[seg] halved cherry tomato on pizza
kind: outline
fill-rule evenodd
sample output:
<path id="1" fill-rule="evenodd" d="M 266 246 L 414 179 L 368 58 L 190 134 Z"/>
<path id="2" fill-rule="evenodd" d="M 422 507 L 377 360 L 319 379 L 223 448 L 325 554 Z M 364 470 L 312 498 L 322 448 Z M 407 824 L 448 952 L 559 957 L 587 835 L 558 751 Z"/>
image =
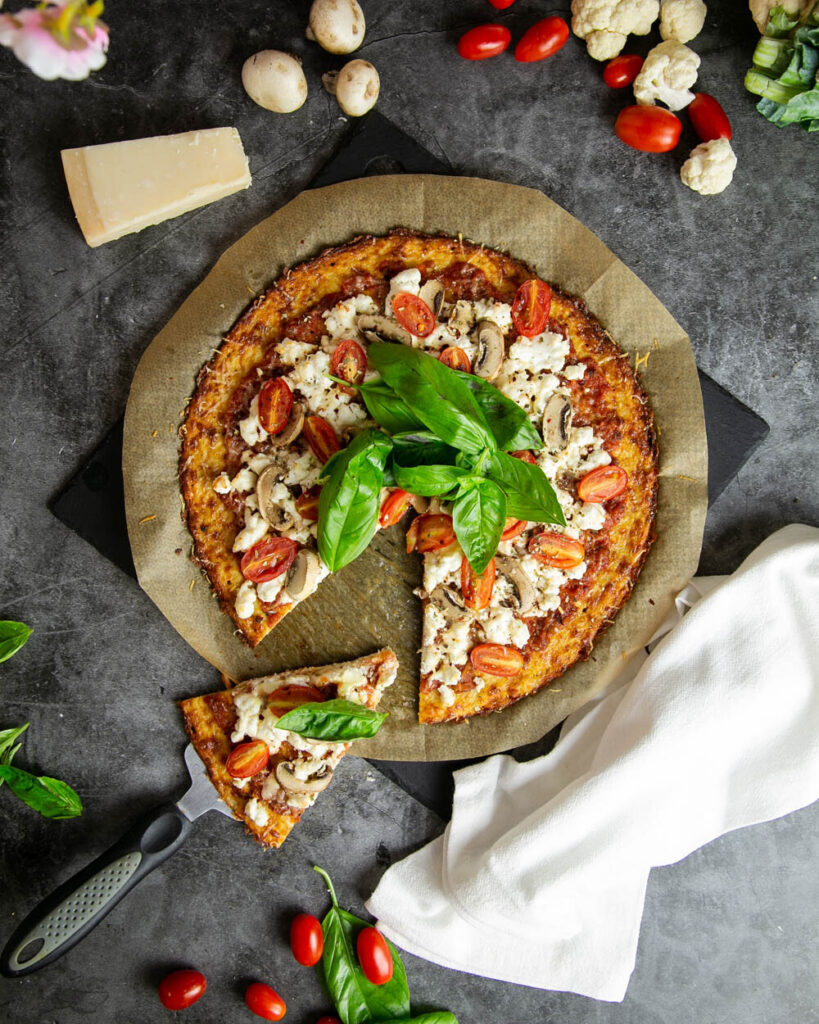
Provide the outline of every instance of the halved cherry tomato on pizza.
<path id="1" fill-rule="evenodd" d="M 301 516 L 305 519 L 311 522 L 317 522 L 319 517 L 319 502 L 321 490 L 321 486 L 317 485 L 302 493 L 295 501 L 296 508 Z"/>
<path id="2" fill-rule="evenodd" d="M 411 494 L 401 489 L 397 488 L 392 490 L 382 504 L 379 519 L 379 524 L 383 529 L 397 524 L 406 512 L 412 498 Z"/>
<path id="3" fill-rule="evenodd" d="M 706 93 L 698 93 L 688 106 L 687 111 L 694 129 L 702 142 L 707 142 L 721 138 L 732 139 L 732 129 L 728 118 L 718 100 Z"/>
<path id="4" fill-rule="evenodd" d="M 342 379 L 351 384 L 360 384 L 364 379 L 367 368 L 367 359 L 364 349 L 356 340 L 347 339 L 340 342 L 334 351 L 331 359 L 330 370 L 333 375 Z"/>
<path id="5" fill-rule="evenodd" d="M 280 1021 L 286 1013 L 286 1005 L 284 1001 L 272 987 L 261 982 L 253 982 L 248 987 L 245 993 L 245 1002 L 251 1012 L 265 1020 L 272 1021 Z"/>
<path id="6" fill-rule="evenodd" d="M 315 456 L 322 464 L 327 462 L 331 456 L 340 450 L 341 446 L 334 428 L 325 418 L 319 415 L 311 415 L 306 418 L 302 432 L 311 450 Z"/>
<path id="7" fill-rule="evenodd" d="M 201 972 L 191 969 L 182 969 L 169 973 L 160 983 L 158 991 L 160 1001 L 165 1008 L 171 1010 L 181 1010 L 190 1006 L 201 998 L 207 987 L 207 980 Z"/>
<path id="8" fill-rule="evenodd" d="M 319 920 L 311 914 L 302 913 L 293 918 L 290 928 L 290 944 L 292 953 L 297 962 L 305 966 L 314 966 L 321 958 L 323 952 L 324 942 L 322 926 Z"/>
<path id="9" fill-rule="evenodd" d="M 632 148 L 646 152 L 667 152 L 675 148 L 679 140 L 682 127 L 680 119 L 669 110 L 656 106 L 633 105 L 625 108 L 619 113 L 615 123 L 615 133 L 620 140 Z"/>
<path id="10" fill-rule="evenodd" d="M 511 33 L 505 26 L 497 24 L 485 24 L 471 29 L 460 38 L 457 47 L 459 55 L 465 59 L 475 61 L 483 60 L 498 55 L 506 50 L 511 40 Z"/>
<path id="11" fill-rule="evenodd" d="M 317 703 L 325 701 L 325 694 L 316 688 L 308 685 L 289 684 L 279 687 L 266 697 L 266 706 L 278 713 L 279 717 L 284 713 L 306 703 Z"/>
<path id="12" fill-rule="evenodd" d="M 264 538 L 251 547 L 242 557 L 240 565 L 243 576 L 255 583 L 267 582 L 277 577 L 286 571 L 294 560 L 299 548 L 299 544 L 291 539 L 279 536 Z"/>
<path id="13" fill-rule="evenodd" d="M 392 956 L 383 935 L 374 927 L 365 927 L 358 934 L 356 941 L 356 949 L 360 965 L 365 976 L 370 983 L 376 985 L 386 984 L 392 978 L 394 966 Z"/>
<path id="14" fill-rule="evenodd" d="M 434 330 L 436 322 L 435 316 L 431 308 L 418 296 L 405 292 L 400 292 L 392 300 L 392 307 L 393 313 L 399 325 L 416 337 L 426 337 Z"/>
<path id="15" fill-rule="evenodd" d="M 485 643 L 478 645 L 471 650 L 469 657 L 474 670 L 479 673 L 510 678 L 518 674 L 523 667 L 524 659 L 522 652 L 517 648 L 511 646 L 494 643 Z"/>
<path id="16" fill-rule="evenodd" d="M 607 465 L 594 468 L 580 480 L 577 486 L 578 497 L 584 502 L 595 503 L 601 503 L 620 494 L 626 489 L 628 482 L 628 474 L 622 467 L 615 465 Z"/>
<path id="17" fill-rule="evenodd" d="M 266 742 L 262 740 L 255 740 L 240 744 L 232 750 L 226 761 L 226 769 L 233 778 L 251 778 L 267 766 L 269 758 L 269 749 Z"/>
<path id="18" fill-rule="evenodd" d="M 408 553 L 413 551 L 426 552 L 437 550 L 447 547 L 455 541 L 455 535 L 452 517 L 441 513 L 427 513 L 416 517 L 407 533 L 407 549 Z"/>
<path id="19" fill-rule="evenodd" d="M 540 334 L 545 330 L 551 305 L 551 290 L 548 284 L 538 279 L 530 279 L 519 287 L 512 305 L 511 312 L 513 323 L 518 334 L 527 337 L 533 337 Z"/>
<path id="20" fill-rule="evenodd" d="M 460 575 L 461 589 L 465 604 L 469 608 L 476 611 L 482 610 L 488 606 L 493 592 L 496 574 L 496 564 L 493 557 L 482 574 L 475 573 L 467 558 L 463 557 L 461 565 Z"/>
<path id="21" fill-rule="evenodd" d="M 523 533 L 527 526 L 527 521 L 517 520 L 513 518 L 507 518 L 505 526 L 500 539 L 502 541 L 508 541 L 518 536 Z"/>
<path id="22" fill-rule="evenodd" d="M 521 62 L 536 62 L 549 57 L 562 48 L 569 36 L 569 27 L 565 20 L 556 16 L 551 16 L 537 22 L 528 28 L 515 47 L 514 54 L 515 60 Z"/>
<path id="23" fill-rule="evenodd" d="M 472 373 L 472 365 L 468 356 L 464 350 L 457 346 L 448 346 L 443 349 L 438 358 L 440 362 L 452 369 L 467 373 Z"/>
<path id="24" fill-rule="evenodd" d="M 519 450 L 510 453 L 513 457 L 532 465 L 536 465 L 536 459 L 533 453 L 527 450 Z"/>
<path id="25" fill-rule="evenodd" d="M 585 556 L 585 549 L 579 541 L 566 535 L 550 531 L 543 531 L 531 537 L 527 548 L 532 556 L 551 567 L 561 569 L 573 568 L 581 563 Z"/>
<path id="26" fill-rule="evenodd" d="M 258 404 L 258 415 L 261 426 L 268 434 L 275 435 L 281 432 L 287 424 L 293 405 L 293 394 L 287 382 L 282 378 L 273 378 L 264 383 L 259 393 Z"/>
<path id="27" fill-rule="evenodd" d="M 603 73 L 604 82 L 611 88 L 618 89 L 631 85 L 636 78 L 644 62 L 644 58 L 636 54 L 621 54 L 608 62 Z"/>

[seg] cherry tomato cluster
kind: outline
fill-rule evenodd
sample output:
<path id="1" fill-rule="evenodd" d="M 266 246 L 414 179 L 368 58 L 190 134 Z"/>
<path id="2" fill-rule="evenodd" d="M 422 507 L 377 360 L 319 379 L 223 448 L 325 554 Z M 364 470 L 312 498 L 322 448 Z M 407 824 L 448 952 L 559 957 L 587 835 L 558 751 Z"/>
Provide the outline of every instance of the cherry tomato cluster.
<path id="1" fill-rule="evenodd" d="M 522 63 L 538 62 L 551 56 L 563 47 L 569 37 L 569 28 L 565 20 L 556 16 L 550 16 L 531 25 L 516 44 L 514 51 L 515 60 Z M 473 61 L 484 60 L 502 54 L 511 44 L 511 32 L 502 24 L 490 23 L 477 26 L 467 31 L 459 40 L 457 48 L 461 58 Z M 511 6 L 514 0 L 488 0 L 495 9 L 502 10 Z"/>

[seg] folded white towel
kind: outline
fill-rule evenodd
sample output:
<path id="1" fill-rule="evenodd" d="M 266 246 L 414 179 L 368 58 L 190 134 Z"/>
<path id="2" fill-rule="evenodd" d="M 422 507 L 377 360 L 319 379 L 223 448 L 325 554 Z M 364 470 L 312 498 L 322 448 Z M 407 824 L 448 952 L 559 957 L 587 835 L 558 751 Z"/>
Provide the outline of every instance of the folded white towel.
<path id="1" fill-rule="evenodd" d="M 622 1001 L 634 965 L 648 873 L 652 866 L 672 864 L 725 832 L 786 814 L 819 799 L 819 529 L 790 525 L 767 539 L 730 578 L 694 580 L 677 600 L 680 621 L 638 666 L 631 664 L 607 694 L 567 719 L 556 747 L 548 755 L 522 765 L 503 754 L 456 772 L 452 820 L 444 835 L 387 871 L 367 905 L 385 935 L 412 953 L 457 970 L 540 988 L 570 991 L 609 1001 Z"/>

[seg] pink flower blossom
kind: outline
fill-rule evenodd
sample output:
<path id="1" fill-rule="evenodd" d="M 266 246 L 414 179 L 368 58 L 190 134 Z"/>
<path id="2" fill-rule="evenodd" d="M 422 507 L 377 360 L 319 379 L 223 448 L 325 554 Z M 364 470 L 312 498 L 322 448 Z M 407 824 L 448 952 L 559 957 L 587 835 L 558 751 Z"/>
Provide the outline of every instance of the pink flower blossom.
<path id="1" fill-rule="evenodd" d="M 76 81 L 86 78 L 92 70 L 97 70 L 105 64 L 109 40 L 108 28 L 96 20 L 100 9 L 90 12 L 87 3 L 69 0 L 62 4 L 50 2 L 40 7 L 22 10 L 14 14 L 0 14 L 0 45 L 11 48 L 16 57 L 42 79 L 51 81 L 59 78 Z"/>

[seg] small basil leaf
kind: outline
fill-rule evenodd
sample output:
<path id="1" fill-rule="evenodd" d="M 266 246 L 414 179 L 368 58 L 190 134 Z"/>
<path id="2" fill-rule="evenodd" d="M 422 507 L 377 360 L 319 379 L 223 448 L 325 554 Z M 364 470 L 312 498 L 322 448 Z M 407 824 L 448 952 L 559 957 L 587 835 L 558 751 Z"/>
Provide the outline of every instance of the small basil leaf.
<path id="1" fill-rule="evenodd" d="M 275 727 L 299 734 L 306 738 L 330 741 L 344 741 L 375 736 L 388 715 L 344 699 L 334 699 L 323 702 L 312 702 L 303 704 L 289 711 L 278 720 Z"/>
<path id="2" fill-rule="evenodd" d="M 458 1024 L 457 1018 L 451 1012 L 445 1011 L 432 1011 L 410 1018 L 403 1018 L 399 1020 L 374 1022 L 376 1024 Z"/>
<path id="3" fill-rule="evenodd" d="M 469 475 L 468 471 L 454 466 L 438 465 L 424 465 L 405 467 L 395 464 L 394 469 L 396 481 L 399 487 L 413 494 L 429 497 L 443 495 L 447 493 L 455 487 L 463 477 Z"/>
<path id="4" fill-rule="evenodd" d="M 464 488 L 453 504 L 453 528 L 462 549 L 474 571 L 479 574 L 483 572 L 496 552 L 505 524 L 507 509 L 504 493 L 497 484 L 486 478 L 474 477 L 464 482 Z"/>
<path id="5" fill-rule="evenodd" d="M 489 475 L 501 488 L 506 496 L 508 512 L 510 516 L 533 522 L 544 522 L 565 525 L 565 518 L 560 504 L 548 479 L 539 466 L 530 464 L 502 452 L 495 452 L 490 455 L 487 466 Z"/>
<path id="6" fill-rule="evenodd" d="M 29 727 L 29 723 L 25 723 L 21 726 L 0 731 L 0 758 L 4 757 L 8 749 L 21 734 Z M 2 763 L 9 763 L 10 759 Z"/>
<path id="7" fill-rule="evenodd" d="M 0 662 L 7 660 L 17 652 L 27 641 L 33 630 L 22 622 L 0 620 Z"/>
<path id="8" fill-rule="evenodd" d="M 0 764 L 0 778 L 6 781 L 14 794 L 30 807 L 45 817 L 53 819 L 64 819 L 76 817 L 82 813 L 82 805 L 79 797 L 72 788 L 60 780 L 43 776 L 38 778 L 30 773 L 7 764 Z"/>
<path id="9" fill-rule="evenodd" d="M 475 375 L 454 371 L 471 390 L 480 406 L 496 440 L 498 448 L 505 451 L 528 450 L 540 450 L 543 446 L 543 439 L 531 422 L 525 411 L 489 382 Z"/>

